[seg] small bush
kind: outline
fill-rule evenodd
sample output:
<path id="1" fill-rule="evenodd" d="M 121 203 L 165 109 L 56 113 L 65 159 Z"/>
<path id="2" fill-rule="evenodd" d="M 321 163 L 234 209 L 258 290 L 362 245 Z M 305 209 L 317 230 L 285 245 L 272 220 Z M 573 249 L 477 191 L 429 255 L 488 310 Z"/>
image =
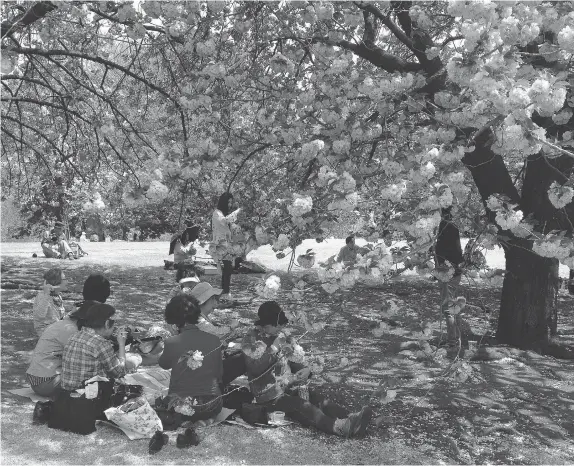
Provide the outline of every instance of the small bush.
<path id="1" fill-rule="evenodd" d="M 93 242 L 98 242 L 99 240 L 99 238 L 97 234 L 92 234 L 90 237 L 90 241 Z"/>

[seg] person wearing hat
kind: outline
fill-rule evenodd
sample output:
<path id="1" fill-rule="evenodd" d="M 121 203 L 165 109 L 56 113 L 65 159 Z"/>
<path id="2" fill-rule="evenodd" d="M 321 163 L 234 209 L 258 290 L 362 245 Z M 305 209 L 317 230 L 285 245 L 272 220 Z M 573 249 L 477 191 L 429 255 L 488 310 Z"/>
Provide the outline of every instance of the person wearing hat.
<path id="1" fill-rule="evenodd" d="M 234 334 L 231 326 L 215 325 L 208 315 L 217 307 L 219 298 L 224 290 L 213 287 L 208 282 L 201 282 L 194 286 L 190 293 L 199 302 L 201 313 L 201 317 L 198 322 L 198 328 L 203 331 L 217 336 L 222 340 L 228 340 L 232 339 Z M 238 377 L 245 374 L 246 369 L 245 362 L 245 358 L 242 352 L 237 352 L 228 356 L 223 359 L 223 368 L 222 385 L 226 386 Z"/>
<path id="2" fill-rule="evenodd" d="M 61 386 L 63 390 L 75 390 L 83 387 L 84 382 L 95 376 L 118 378 L 122 377 L 127 373 L 126 364 L 125 343 L 127 335 L 125 331 L 117 332 L 116 337 L 119 347 L 118 354 L 114 352 L 113 344 L 110 340 L 114 332 L 116 311 L 113 306 L 102 303 L 95 303 L 87 309 L 81 321 L 82 327 L 80 331 L 72 335 L 65 346 L 62 358 Z"/>
<path id="3" fill-rule="evenodd" d="M 56 396 L 61 387 L 62 356 L 66 344 L 72 335 L 79 331 L 88 308 L 98 302 L 104 303 L 110 295 L 110 282 L 101 274 L 92 274 L 86 279 L 83 289 L 83 296 L 84 300 L 79 306 L 77 310 L 69 314 L 62 319 L 49 325 L 43 332 L 33 352 L 31 363 L 26 373 L 26 377 L 33 391 L 40 396 L 51 397 Z"/>
<path id="4" fill-rule="evenodd" d="M 41 241 L 41 246 L 46 258 L 67 258 L 71 260 L 79 258 L 74 254 L 63 233 L 63 222 L 57 221 L 51 231 L 45 231 Z"/>
<path id="5" fill-rule="evenodd" d="M 242 345 L 251 391 L 255 398 L 255 403 L 265 406 L 269 412 L 280 411 L 303 425 L 314 427 L 324 432 L 348 438 L 363 435 L 372 416 L 371 408 L 366 406 L 356 413 L 350 413 L 344 408 L 309 389 L 309 400 L 303 399 L 297 395 L 287 394 L 287 390 L 292 386 L 305 382 L 310 376 L 310 370 L 300 363 L 302 348 L 294 341 L 282 332 L 289 321 L 279 304 L 274 301 L 267 301 L 258 308 L 258 319 L 255 323 L 255 328 L 244 338 Z"/>

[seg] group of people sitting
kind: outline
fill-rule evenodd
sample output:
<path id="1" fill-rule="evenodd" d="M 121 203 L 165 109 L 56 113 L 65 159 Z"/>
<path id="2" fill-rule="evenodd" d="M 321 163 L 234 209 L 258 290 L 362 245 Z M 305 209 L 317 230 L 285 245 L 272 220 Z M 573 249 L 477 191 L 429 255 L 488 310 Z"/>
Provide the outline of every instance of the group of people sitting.
<path id="1" fill-rule="evenodd" d="M 166 430 L 178 429 L 185 421 L 195 422 L 216 417 L 225 403 L 231 382 L 243 375 L 247 375 L 252 403 L 248 406 L 259 408 L 264 412 L 282 411 L 293 420 L 307 426 L 312 426 L 324 432 L 349 438 L 363 435 L 373 413 L 367 405 L 357 412 L 352 413 L 323 397 L 314 390 L 308 390 L 308 396 L 301 397 L 297 386 L 306 385 L 312 375 L 301 357 L 301 349 L 287 327 L 289 322 L 279 304 L 274 301 L 263 302 L 257 311 L 258 318 L 247 332 L 242 330 L 238 321 L 232 321 L 226 326 L 216 325 L 209 316 L 216 307 L 223 290 L 216 288 L 194 276 L 181 278 L 178 291 L 165 306 L 165 324 L 152 326 L 150 332 L 159 337 L 144 350 L 140 346 L 126 350 L 126 333 L 118 323 L 116 309 L 105 302 L 110 294 L 110 283 L 102 274 L 91 274 L 84 283 L 83 300 L 73 312 L 65 315 L 60 297 L 57 306 L 53 300 L 59 293 L 58 286 L 50 283 L 49 296 L 42 289 L 43 304 L 35 307 L 35 326 L 39 339 L 26 375 L 33 391 L 40 395 L 54 398 L 65 397 L 84 387 L 85 382 L 96 376 L 118 379 L 135 370 L 139 364 L 159 366 L 171 371 L 167 396 L 157 399 L 154 407 Z M 62 284 L 65 277 L 52 269 L 45 274 L 46 284 L 56 275 Z M 240 350 L 228 352 L 229 340 L 241 340 Z M 52 309 L 42 314 L 39 310 L 44 306 Z"/>

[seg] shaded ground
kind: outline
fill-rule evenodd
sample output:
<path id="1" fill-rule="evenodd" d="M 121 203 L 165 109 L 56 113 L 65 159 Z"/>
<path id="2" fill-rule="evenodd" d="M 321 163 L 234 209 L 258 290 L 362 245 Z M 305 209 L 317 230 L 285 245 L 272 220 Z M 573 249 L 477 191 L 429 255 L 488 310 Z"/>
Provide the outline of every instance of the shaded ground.
<path id="1" fill-rule="evenodd" d="M 202 444 L 191 450 L 177 450 L 173 440 L 158 455 L 148 457 L 146 440 L 132 441 L 108 428 L 84 437 L 30 425 L 33 405 L 5 391 L 23 385 L 28 356 L 35 343 L 31 312 L 35 289 L 2 290 L 2 464 L 47 463 L 74 464 L 182 464 L 186 463 L 233 464 L 365 464 L 382 463 L 397 464 L 460 463 L 567 464 L 574 458 L 574 363 L 503 348 L 491 353 L 493 361 L 471 362 L 467 351 L 452 365 L 453 354 L 430 356 L 405 343 L 440 334 L 437 284 L 420 280 L 401 280 L 376 288 L 358 288 L 341 298 L 329 296 L 318 290 L 309 291 L 296 306 L 303 306 L 312 319 L 328 322 L 326 329 L 315 335 L 306 335 L 301 342 L 307 351 L 325 356 L 325 372 L 315 382 L 318 389 L 353 410 L 368 402 L 373 404 L 378 418 L 371 426 L 367 438 L 360 440 L 344 440 L 295 426 L 270 430 L 246 430 L 237 426 L 219 426 L 201 432 Z M 161 319 L 166 298 L 174 284 L 172 272 L 162 270 L 163 249 L 155 243 L 90 244 L 88 260 L 64 261 L 31 258 L 29 247 L 2 245 L 2 280 L 20 280 L 26 289 L 40 285 L 42 272 L 56 263 L 64 267 L 72 285 L 65 297 L 68 310 L 79 297 L 83 280 L 91 271 L 104 271 L 112 282 L 113 294 L 109 302 L 124 312 L 124 320 L 142 326 Z M 489 334 L 501 290 L 468 285 L 460 288 L 468 302 L 492 312 L 477 311 L 467 317 L 475 334 Z M 563 339 L 574 339 L 574 299 L 561 294 L 559 324 Z M 245 324 L 251 323 L 261 299 L 213 315 L 222 322 L 235 317 Z M 391 300 L 399 307 L 393 319 L 398 323 L 376 338 L 372 331 L 380 321 L 380 305 Z M 233 275 L 231 288 L 236 298 L 252 298 L 256 276 Z M 393 401 L 375 393 L 383 380 L 386 388 L 397 390 Z M 214 285 L 219 277 L 207 277 Z M 431 330 L 422 334 L 425 325 Z"/>

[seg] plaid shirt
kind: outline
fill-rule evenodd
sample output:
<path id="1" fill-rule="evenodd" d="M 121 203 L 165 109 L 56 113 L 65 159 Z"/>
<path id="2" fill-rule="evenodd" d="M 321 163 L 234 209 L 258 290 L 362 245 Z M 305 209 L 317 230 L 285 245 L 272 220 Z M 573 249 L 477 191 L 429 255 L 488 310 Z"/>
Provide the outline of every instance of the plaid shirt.
<path id="1" fill-rule="evenodd" d="M 62 362 L 61 385 L 64 390 L 73 390 L 83 387 L 83 382 L 97 375 L 116 378 L 124 376 L 126 372 L 125 364 L 115 354 L 111 342 L 98 334 L 91 328 L 84 327 L 82 330 L 70 337 L 64 349 Z"/>

